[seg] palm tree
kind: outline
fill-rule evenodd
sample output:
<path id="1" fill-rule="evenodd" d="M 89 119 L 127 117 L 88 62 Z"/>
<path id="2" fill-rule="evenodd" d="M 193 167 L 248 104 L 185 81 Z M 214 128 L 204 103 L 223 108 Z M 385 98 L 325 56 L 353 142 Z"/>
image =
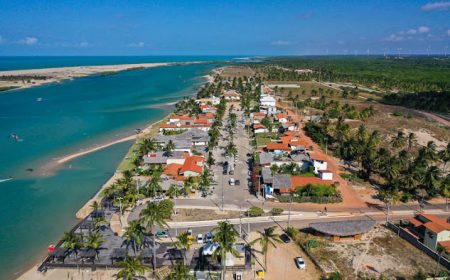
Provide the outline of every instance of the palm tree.
<path id="1" fill-rule="evenodd" d="M 89 234 L 85 243 L 84 246 L 89 249 L 93 249 L 96 253 L 96 257 L 98 258 L 99 250 L 100 250 L 103 243 L 103 241 L 102 237 L 99 233 L 95 233 L 93 234 Z"/>
<path id="2" fill-rule="evenodd" d="M 422 183 L 423 187 L 427 192 L 433 196 L 437 194 L 439 190 L 439 188 L 441 181 L 441 172 L 439 168 L 435 166 L 430 166 L 426 171 L 423 177 L 423 179 Z"/>
<path id="3" fill-rule="evenodd" d="M 384 188 L 379 190 L 378 192 L 378 196 L 386 205 L 387 212 L 386 217 L 386 223 L 388 223 L 390 214 L 391 206 L 399 201 L 400 199 L 398 191 L 394 189 L 387 187 L 389 188 Z"/>
<path id="4" fill-rule="evenodd" d="M 102 217 L 98 217 L 94 218 L 93 223 L 95 230 L 98 231 L 104 226 L 110 225 L 109 224 L 107 220 L 106 220 L 104 216 L 100 216 Z"/>
<path id="5" fill-rule="evenodd" d="M 155 142 L 153 138 L 144 138 L 140 147 L 141 154 L 144 155 L 148 153 L 148 152 L 155 151 L 157 147 L 157 143 Z"/>
<path id="6" fill-rule="evenodd" d="M 94 213 L 96 213 L 100 207 L 99 203 L 97 203 L 99 202 L 95 200 L 95 202 L 94 200 L 90 207 L 92 208 Z"/>
<path id="7" fill-rule="evenodd" d="M 75 256 L 77 256 L 78 252 L 82 245 L 80 236 L 76 234 L 73 232 L 65 232 L 62 239 L 62 247 L 70 250 L 70 253 L 75 253 Z"/>
<path id="8" fill-rule="evenodd" d="M 135 257 L 128 257 L 123 261 L 118 263 L 118 266 L 122 269 L 115 275 L 116 279 L 131 280 L 136 279 L 136 276 L 141 275 L 143 275 L 148 268 L 147 266 L 142 265 L 141 261 Z"/>
<path id="9" fill-rule="evenodd" d="M 407 145 L 407 139 L 402 131 L 400 131 L 396 134 L 398 135 L 392 139 L 391 143 L 394 148 L 399 149 L 400 149 Z"/>
<path id="10" fill-rule="evenodd" d="M 436 145 L 433 141 L 429 141 L 424 149 L 424 153 L 425 159 L 430 160 L 435 160 L 436 158 L 436 150 L 437 146 Z"/>
<path id="11" fill-rule="evenodd" d="M 208 157 L 206 162 L 208 166 L 208 168 L 212 168 L 210 167 L 215 164 L 215 160 L 212 154 L 212 152 L 209 152 Z"/>
<path id="12" fill-rule="evenodd" d="M 441 194 L 446 200 L 446 211 L 450 210 L 449 209 L 448 199 L 450 196 L 450 174 L 446 174 L 448 175 L 442 180 L 441 190 Z"/>
<path id="13" fill-rule="evenodd" d="M 145 208 L 141 211 L 140 216 L 143 222 L 146 223 L 146 227 L 149 232 L 152 233 L 155 227 L 162 227 L 160 228 L 168 227 L 158 203 L 154 202 L 149 202 L 146 208 Z M 155 238 L 157 237 L 153 233 L 153 269 L 157 268 L 156 267 L 156 242 Z"/>
<path id="14" fill-rule="evenodd" d="M 187 251 L 190 250 L 190 246 L 192 243 L 193 242 L 189 239 L 189 235 L 187 231 L 181 233 L 177 236 L 177 240 L 174 244 L 176 247 L 184 249 Z M 186 259 L 186 254 L 185 257 Z M 184 260 L 185 262 L 185 259 Z"/>
<path id="15" fill-rule="evenodd" d="M 450 143 L 448 143 L 446 148 L 440 151 L 439 153 L 439 157 L 442 162 L 443 162 L 443 166 L 442 171 L 445 172 L 446 172 L 446 166 L 447 164 L 450 160 Z"/>
<path id="16" fill-rule="evenodd" d="M 211 184 L 211 175 L 209 171 L 208 170 L 204 170 L 201 175 L 199 184 L 202 190 L 202 191 L 207 192 Z"/>
<path id="17" fill-rule="evenodd" d="M 189 267 L 183 264 L 179 263 L 172 268 L 171 273 L 164 279 L 169 280 L 193 280 L 198 279 L 193 275 L 191 274 L 190 269 Z"/>
<path id="18" fill-rule="evenodd" d="M 408 151 L 410 151 L 413 146 L 417 141 L 416 136 L 413 132 L 412 132 L 408 134 L 407 139 L 408 147 Z"/>
<path id="19" fill-rule="evenodd" d="M 171 156 L 174 149 L 175 149 L 175 145 L 173 141 L 171 140 L 169 140 L 165 147 L 163 148 L 165 149 L 163 149 L 167 156 Z"/>
<path id="20" fill-rule="evenodd" d="M 129 222 L 127 227 L 125 228 L 125 232 L 123 236 L 124 242 L 126 244 L 127 252 L 129 246 L 132 245 L 133 250 L 136 254 L 136 251 L 140 249 L 142 245 L 142 241 L 145 233 L 144 230 L 145 230 L 143 226 L 141 225 L 141 221 L 139 220 L 134 220 Z"/>
<path id="21" fill-rule="evenodd" d="M 260 246 L 261 246 L 265 261 L 265 268 L 266 272 L 268 270 L 267 263 L 267 254 L 269 246 L 274 246 L 272 247 L 276 248 L 276 243 L 274 242 L 280 243 L 282 242 L 279 237 L 279 235 L 274 233 L 276 226 L 273 226 L 268 228 L 264 228 L 264 232 L 258 231 L 257 232 L 261 236 L 250 243 L 251 245 L 257 243 L 255 242 L 259 242 Z"/>
<path id="22" fill-rule="evenodd" d="M 216 258 L 220 256 L 222 268 L 222 279 L 224 279 L 226 266 L 225 264 L 226 258 L 226 253 L 230 253 L 237 257 L 240 257 L 239 254 L 233 246 L 236 241 L 238 234 L 233 225 L 228 222 L 220 221 L 222 222 L 218 222 L 218 226 L 212 231 L 215 233 L 214 237 L 214 241 L 218 243 L 219 246 L 217 250 L 213 252 L 213 257 Z"/>

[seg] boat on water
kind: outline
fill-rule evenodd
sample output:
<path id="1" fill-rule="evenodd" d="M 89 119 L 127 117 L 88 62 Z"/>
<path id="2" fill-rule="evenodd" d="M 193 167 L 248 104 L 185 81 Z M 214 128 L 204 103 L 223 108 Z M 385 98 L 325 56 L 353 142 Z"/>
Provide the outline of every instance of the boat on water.
<path id="1" fill-rule="evenodd" d="M 12 180 L 14 178 L 8 178 L 4 179 L 0 179 L 0 183 L 1 183 Z"/>
<path id="2" fill-rule="evenodd" d="M 13 139 L 17 142 L 21 142 L 24 140 L 20 138 L 17 134 L 13 133 L 12 132 L 9 136 L 9 138 Z"/>
<path id="3" fill-rule="evenodd" d="M 44 100 L 42 99 L 44 98 L 40 97 L 36 99 L 37 102 L 41 102 Z"/>

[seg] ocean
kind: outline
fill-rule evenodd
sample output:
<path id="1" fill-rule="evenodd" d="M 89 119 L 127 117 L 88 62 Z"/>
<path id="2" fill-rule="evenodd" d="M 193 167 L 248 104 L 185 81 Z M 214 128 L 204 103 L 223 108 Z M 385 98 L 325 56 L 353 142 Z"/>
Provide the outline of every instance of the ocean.
<path id="1" fill-rule="evenodd" d="M 67 163 L 50 176 L 42 177 L 37 174 L 38 168 L 59 157 L 130 135 L 138 128 L 142 128 L 168 114 L 173 108 L 172 102 L 193 94 L 204 81 L 204 77 L 216 64 L 196 64 L 194 65 L 171 66 L 121 72 L 113 75 L 97 75 L 26 89 L 0 93 L 0 261 L 0 279 L 10 279 L 18 276 L 33 264 L 42 259 L 48 245 L 54 243 L 76 223 L 75 213 L 113 174 L 117 166 L 124 157 L 132 142 L 121 143 L 76 159 Z M 213 60 L 210 57 L 66 57 L 8 58 L 2 57 L 0 61 L 0 69 L 20 69 L 86 65 L 102 65 L 153 62 Z M 9 134 L 17 134 L 21 141 L 10 138 Z M 226 58 L 213 58 L 218 60 Z"/>

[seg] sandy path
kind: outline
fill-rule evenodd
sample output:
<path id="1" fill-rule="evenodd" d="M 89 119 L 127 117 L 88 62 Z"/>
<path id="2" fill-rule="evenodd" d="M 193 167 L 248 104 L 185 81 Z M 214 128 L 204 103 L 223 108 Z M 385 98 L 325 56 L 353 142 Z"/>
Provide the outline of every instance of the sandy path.
<path id="1" fill-rule="evenodd" d="M 413 110 L 413 111 L 421 114 L 436 121 L 441 124 L 448 126 L 450 126 L 450 121 L 441 117 L 440 116 L 433 113 L 417 110 Z"/>

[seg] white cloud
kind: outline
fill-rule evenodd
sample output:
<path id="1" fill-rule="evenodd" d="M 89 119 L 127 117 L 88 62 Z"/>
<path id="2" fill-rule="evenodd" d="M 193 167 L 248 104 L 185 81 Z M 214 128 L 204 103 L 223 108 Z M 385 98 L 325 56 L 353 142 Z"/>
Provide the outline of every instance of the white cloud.
<path id="1" fill-rule="evenodd" d="M 394 34 L 392 34 L 389 36 L 384 38 L 384 41 L 395 42 L 403 41 L 406 38 L 403 36 L 398 35 Z"/>
<path id="2" fill-rule="evenodd" d="M 129 44 L 129 47 L 137 48 L 141 48 L 145 47 L 145 43 L 143 42 L 139 42 L 137 43 L 133 43 Z"/>
<path id="3" fill-rule="evenodd" d="M 294 44 L 290 41 L 282 40 L 276 40 L 278 41 L 274 41 L 270 44 L 274 45 L 279 46 L 286 46 Z"/>
<path id="4" fill-rule="evenodd" d="M 409 35 L 415 35 L 417 32 L 417 30 L 415 29 L 409 29 L 406 33 Z"/>
<path id="5" fill-rule="evenodd" d="M 430 30 L 430 28 L 426 26 L 421 26 L 418 28 L 418 32 L 421 33 L 428 33 Z"/>
<path id="6" fill-rule="evenodd" d="M 20 41 L 21 44 L 31 45 L 35 45 L 38 41 L 39 40 L 35 37 L 27 37 Z"/>
<path id="7" fill-rule="evenodd" d="M 450 1 L 440 1 L 442 2 L 438 2 L 428 3 L 422 6 L 421 9 L 425 11 L 440 10 L 446 10 L 450 8 Z"/>

